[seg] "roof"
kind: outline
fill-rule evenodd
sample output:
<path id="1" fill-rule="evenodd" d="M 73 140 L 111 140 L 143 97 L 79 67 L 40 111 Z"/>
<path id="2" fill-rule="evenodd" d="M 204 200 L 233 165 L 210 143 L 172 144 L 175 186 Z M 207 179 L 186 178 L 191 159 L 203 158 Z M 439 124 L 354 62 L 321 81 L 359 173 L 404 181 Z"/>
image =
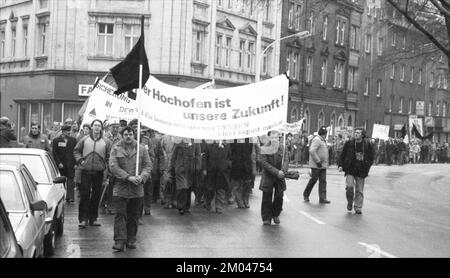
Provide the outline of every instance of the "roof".
<path id="1" fill-rule="evenodd" d="M 7 162 L 0 162 L 0 170 L 18 170 L 22 164 L 23 163 L 9 161 Z"/>

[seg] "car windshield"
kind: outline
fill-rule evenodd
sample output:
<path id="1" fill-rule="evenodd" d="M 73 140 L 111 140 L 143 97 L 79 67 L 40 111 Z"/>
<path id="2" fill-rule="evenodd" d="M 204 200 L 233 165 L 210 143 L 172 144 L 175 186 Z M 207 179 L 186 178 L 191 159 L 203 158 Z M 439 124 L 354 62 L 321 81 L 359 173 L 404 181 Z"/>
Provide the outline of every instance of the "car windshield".
<path id="1" fill-rule="evenodd" d="M 39 183 L 51 183 L 47 173 L 44 163 L 40 155 L 22 154 L 0 154 L 0 162 L 17 162 L 25 164 L 25 165 L 31 173 L 35 181 Z"/>
<path id="2" fill-rule="evenodd" d="M 24 211 L 25 207 L 20 190 L 19 185 L 13 172 L 12 171 L 0 170 L 0 181 L 1 179 L 0 188 L 0 196 L 2 200 L 7 211 Z"/>

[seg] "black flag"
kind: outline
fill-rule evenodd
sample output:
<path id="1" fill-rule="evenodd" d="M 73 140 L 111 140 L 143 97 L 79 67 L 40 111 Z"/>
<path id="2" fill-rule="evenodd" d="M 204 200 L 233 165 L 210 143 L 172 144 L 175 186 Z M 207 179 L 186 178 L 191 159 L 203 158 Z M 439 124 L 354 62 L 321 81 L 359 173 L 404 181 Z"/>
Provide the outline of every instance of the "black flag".
<path id="1" fill-rule="evenodd" d="M 406 125 L 407 124 L 404 124 L 401 130 L 401 135 L 402 133 L 401 138 L 405 138 L 407 132 Z"/>
<path id="2" fill-rule="evenodd" d="M 143 67 L 142 80 L 142 85 L 145 85 L 150 75 L 147 56 L 145 51 L 144 34 L 144 16 L 142 16 L 141 21 L 141 35 L 138 41 L 133 48 L 130 53 L 126 56 L 124 60 L 112 68 L 111 67 L 110 71 L 117 85 L 117 89 L 114 93 L 118 95 L 124 92 L 131 91 L 132 89 L 139 88 L 139 68 L 142 63 Z"/>
<path id="3" fill-rule="evenodd" d="M 422 136 L 418 130 L 417 129 L 415 125 L 413 123 L 413 126 L 412 131 L 415 137 L 420 139 L 423 140 L 427 139 L 431 140 L 433 136 L 433 132 L 432 132 L 429 134 L 425 136 Z"/>

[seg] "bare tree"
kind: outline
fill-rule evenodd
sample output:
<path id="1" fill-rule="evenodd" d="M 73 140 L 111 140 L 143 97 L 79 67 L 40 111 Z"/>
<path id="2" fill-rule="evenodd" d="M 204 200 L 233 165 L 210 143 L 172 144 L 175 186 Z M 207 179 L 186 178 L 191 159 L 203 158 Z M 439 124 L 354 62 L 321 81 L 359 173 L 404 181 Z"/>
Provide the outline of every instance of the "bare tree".
<path id="1" fill-rule="evenodd" d="M 424 35 L 428 42 L 417 41 L 413 43 L 420 47 L 420 51 L 411 53 L 409 58 L 414 58 L 414 55 L 433 55 L 443 53 L 447 58 L 447 62 L 450 69 L 450 44 L 449 40 L 450 36 L 450 4 L 449 0 L 387 0 L 388 3 L 397 11 L 417 30 Z M 409 57 L 405 53 L 405 57 Z"/>

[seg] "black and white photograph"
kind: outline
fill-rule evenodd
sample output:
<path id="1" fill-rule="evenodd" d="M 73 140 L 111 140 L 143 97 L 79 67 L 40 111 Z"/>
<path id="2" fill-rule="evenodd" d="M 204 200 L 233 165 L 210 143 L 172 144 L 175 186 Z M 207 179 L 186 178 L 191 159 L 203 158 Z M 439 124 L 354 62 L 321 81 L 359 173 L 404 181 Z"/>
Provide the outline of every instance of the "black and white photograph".
<path id="1" fill-rule="evenodd" d="M 279 274 L 284 259 L 336 259 L 450 258 L 450 4 L 449 0 L 0 0 L 0 258 L 175 259 L 160 271 L 170 274 L 258 273 Z"/>

